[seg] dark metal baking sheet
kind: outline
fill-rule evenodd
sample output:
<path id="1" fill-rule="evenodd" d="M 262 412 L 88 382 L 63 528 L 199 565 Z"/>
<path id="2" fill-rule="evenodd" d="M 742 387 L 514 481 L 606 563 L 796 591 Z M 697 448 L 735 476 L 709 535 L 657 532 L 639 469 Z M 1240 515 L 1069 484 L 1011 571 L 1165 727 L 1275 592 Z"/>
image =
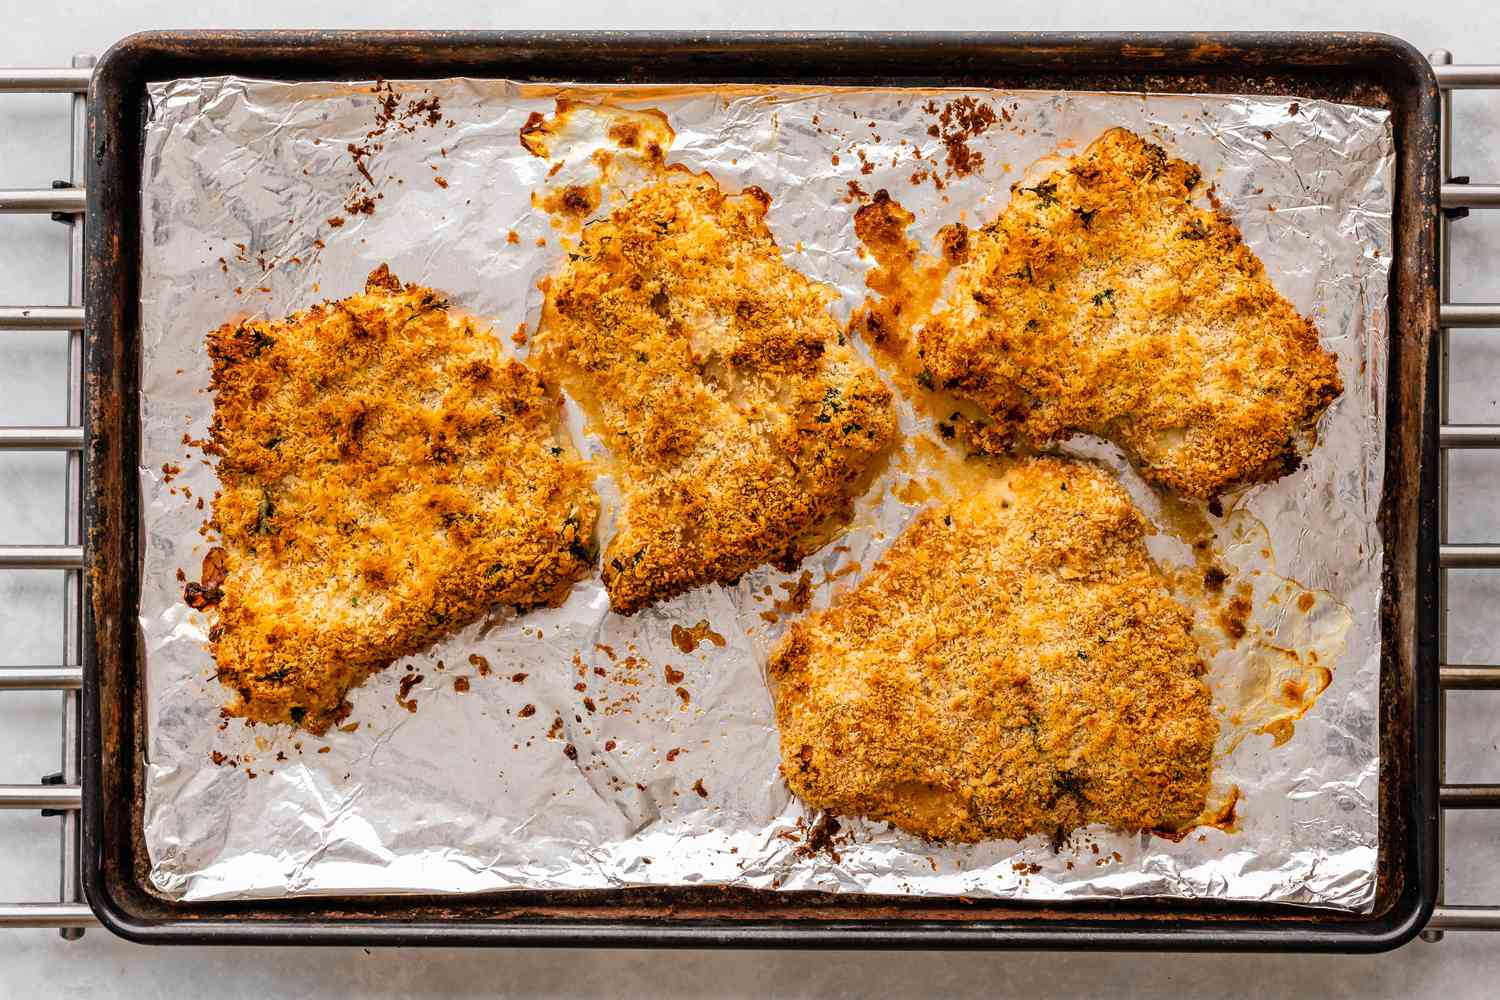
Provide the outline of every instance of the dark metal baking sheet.
<path id="1" fill-rule="evenodd" d="M 84 721 L 84 883 L 91 903 L 106 927 L 134 940 L 215 943 L 568 944 L 842 947 L 1094 947 L 1181 949 L 1378 950 L 1407 941 L 1426 921 L 1436 890 L 1436 441 L 1434 355 L 1436 317 L 1437 87 L 1428 65 L 1410 45 L 1387 36 L 1348 34 L 687 34 L 202 32 L 133 35 L 106 53 L 92 82 L 86 273 L 86 586 Z M 455 897 L 375 897 L 198 904 L 171 903 L 150 892 L 140 831 L 143 726 L 136 619 L 140 567 L 137 506 L 139 348 L 137 319 L 142 126 L 147 81 L 209 74 L 234 74 L 278 79 L 479 76 L 600 82 L 753 82 L 1287 94 L 1387 107 L 1391 111 L 1398 158 L 1390 326 L 1387 461 L 1381 523 L 1386 548 L 1383 623 L 1381 818 L 1378 897 L 1371 915 L 1354 916 L 1271 906 L 1176 901 L 1045 905 L 698 888 L 516 893 Z"/>

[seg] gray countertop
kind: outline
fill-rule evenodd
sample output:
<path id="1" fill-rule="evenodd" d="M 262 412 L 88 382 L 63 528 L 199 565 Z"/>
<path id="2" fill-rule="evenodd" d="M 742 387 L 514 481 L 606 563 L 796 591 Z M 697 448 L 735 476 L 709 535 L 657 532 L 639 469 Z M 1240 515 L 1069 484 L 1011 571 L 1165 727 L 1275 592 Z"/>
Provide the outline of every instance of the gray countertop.
<path id="1" fill-rule="evenodd" d="M 1464 932 L 1376 957 L 1276 956 L 1175 956 L 797 952 L 277 949 L 145 949 L 92 929 L 80 942 L 63 942 L 54 931 L 0 929 L 0 996 L 88 995 L 351 996 L 472 995 L 699 995 L 1270 996 L 1328 995 L 1489 997 L 1500 993 L 1500 937 Z M 1137 0 L 1126 12 L 1102 13 L 1097 3 L 1057 0 L 1008 13 L 1003 7 L 941 0 L 921 4 L 765 1 L 754 6 L 654 3 L 636 6 L 586 0 L 565 7 L 525 0 L 490 6 L 441 0 L 382 8 L 369 0 L 325 0 L 320 5 L 268 0 L 231 11 L 174 0 L 145 0 L 129 5 L 5 0 L 0 66 L 66 65 L 73 52 L 101 53 L 115 40 L 135 30 L 175 27 L 326 27 L 1168 30 L 1173 29 L 1361 29 L 1399 34 L 1424 51 L 1446 46 L 1459 62 L 1500 62 L 1500 26 L 1491 0 L 1430 3 L 1264 0 L 1233 13 L 1216 4 Z M 68 123 L 65 96 L 0 97 L 0 187 L 42 187 L 67 174 Z M 65 349 L 55 333 L 0 334 L 0 424 L 56 424 L 64 420 Z M 57 454 L 0 453 L 0 545 L 62 542 L 63 461 Z M 0 305 L 64 302 L 66 230 L 42 215 L 0 218 Z M 61 655 L 60 574 L 0 572 L 0 663 L 56 663 Z M 46 692 L 0 695 L 0 783 L 31 783 L 58 766 L 58 694 Z M 0 811 L 0 901 L 56 898 L 57 820 Z M 1500 814 L 1458 813 L 1448 821 L 1448 901 L 1500 904 Z M 1500 452 L 1472 451 L 1453 455 L 1449 534 L 1454 542 L 1500 542 Z M 1449 723 L 1450 781 L 1495 781 L 1500 734 L 1500 692 L 1453 695 Z M 1453 421 L 1500 424 L 1500 343 L 1491 331 L 1459 331 L 1453 335 Z M 1451 574 L 1449 660 L 1494 663 L 1500 573 L 1464 570 Z M 1454 228 L 1453 297 L 1458 301 L 1500 301 L 1500 213 L 1477 213 Z M 1500 184 L 1500 93 L 1459 93 L 1455 100 L 1455 173 Z"/>

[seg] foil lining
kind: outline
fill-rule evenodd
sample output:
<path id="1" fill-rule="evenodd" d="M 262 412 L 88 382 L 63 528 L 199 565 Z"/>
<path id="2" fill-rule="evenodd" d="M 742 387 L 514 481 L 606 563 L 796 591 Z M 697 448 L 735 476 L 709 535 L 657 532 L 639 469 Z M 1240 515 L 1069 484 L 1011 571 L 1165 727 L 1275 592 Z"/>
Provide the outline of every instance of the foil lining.
<path id="1" fill-rule="evenodd" d="M 184 901 L 349 892 L 407 892 L 719 884 L 758 888 L 1052 900 L 1157 896 L 1254 900 L 1368 911 L 1374 896 L 1378 822 L 1379 620 L 1386 330 L 1394 149 L 1386 111 L 1298 98 L 969 91 L 1005 119 L 965 142 L 984 168 L 956 177 L 928 130 L 957 91 L 546 86 L 466 79 L 394 83 L 405 102 L 437 97 L 440 117 L 407 116 L 357 165 L 348 147 L 367 143 L 380 107 L 369 83 L 282 83 L 215 77 L 152 84 L 144 166 L 142 291 L 143 581 L 140 624 L 146 659 L 147 747 L 145 833 L 155 888 Z M 1199 627 L 1225 729 L 1215 786 L 1240 795 L 1234 825 L 1196 830 L 1180 842 L 1089 828 L 1056 845 L 1047 837 L 964 846 L 929 844 L 879 824 L 846 819 L 832 849 L 813 850 L 810 815 L 781 783 L 766 656 L 792 615 L 778 609 L 808 570 L 813 608 L 854 584 L 920 506 L 897 498 L 906 473 L 898 462 L 862 501 L 852 528 L 789 575 L 762 567 L 732 586 L 708 586 L 627 619 L 612 615 L 597 578 L 580 583 L 562 607 L 519 616 L 500 610 L 354 690 L 353 730 L 320 737 L 218 718 L 222 697 L 205 644 L 210 618 L 184 605 L 178 571 L 196 580 L 216 482 L 212 466 L 190 441 L 205 438 L 212 409 L 205 333 L 243 315 L 275 316 L 357 291 L 376 265 L 438 290 L 504 335 L 539 315 L 538 282 L 562 260 L 567 237 L 530 203 L 550 165 L 523 150 L 517 134 L 532 113 L 550 114 L 559 94 L 665 111 L 677 135 L 667 161 L 712 172 L 728 191 L 757 184 L 773 197 L 768 222 L 790 264 L 837 290 L 840 320 L 867 296 L 852 218 L 859 192 L 886 188 L 919 218 L 913 234 L 925 244 L 943 223 L 987 221 L 1034 159 L 1085 145 L 1108 126 L 1129 126 L 1199 165 L 1282 293 L 1313 320 L 1338 359 L 1346 390 L 1322 421 L 1318 446 L 1295 476 L 1248 491 L 1215 527 L 1223 565 L 1254 586 L 1249 638 L 1233 646 L 1215 632 L 1214 609 L 1199 607 Z M 1254 733 L 1243 717 L 1280 676 L 1264 657 L 1287 645 L 1321 651 L 1333 680 L 1303 719 Z M 1164 566 L 1193 566 L 1168 511 L 1109 445 L 1079 437 L 1066 448 L 1108 462 L 1163 530 L 1150 545 Z M 702 621 L 717 635 L 685 654 L 672 634 Z M 414 713 L 397 704 L 400 682 L 416 672 Z M 1317 610 L 1299 619 L 1291 607 L 1306 592 Z M 913 183 L 922 168 L 946 181 Z M 922 423 L 903 405 L 904 428 Z"/>

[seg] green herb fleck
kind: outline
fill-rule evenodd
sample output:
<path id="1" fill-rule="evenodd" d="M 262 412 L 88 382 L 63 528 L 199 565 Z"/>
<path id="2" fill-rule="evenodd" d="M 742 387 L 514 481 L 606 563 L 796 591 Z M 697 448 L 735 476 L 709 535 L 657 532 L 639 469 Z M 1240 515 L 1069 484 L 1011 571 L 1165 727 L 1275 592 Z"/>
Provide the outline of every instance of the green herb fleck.
<path id="1" fill-rule="evenodd" d="M 1102 307 L 1105 301 L 1113 302 L 1114 296 L 1114 289 L 1108 288 L 1100 292 L 1095 294 L 1092 299 L 1094 305 Z"/>
<path id="2" fill-rule="evenodd" d="M 1021 188 L 1022 191 L 1028 191 L 1034 193 L 1040 200 L 1043 207 L 1050 206 L 1056 202 L 1056 183 L 1050 179 L 1042 182 L 1031 188 Z"/>
<path id="3" fill-rule="evenodd" d="M 275 344 L 275 339 L 269 336 L 262 331 L 258 329 L 251 332 L 252 357 L 257 357 Z"/>
<path id="4" fill-rule="evenodd" d="M 916 381 L 923 389 L 932 390 L 936 387 L 934 377 L 930 369 L 924 366 L 916 376 Z"/>
<path id="5" fill-rule="evenodd" d="M 1208 229 L 1201 219 L 1194 218 L 1188 225 L 1179 235 L 1180 239 L 1199 241 L 1206 239 L 1208 235 Z"/>

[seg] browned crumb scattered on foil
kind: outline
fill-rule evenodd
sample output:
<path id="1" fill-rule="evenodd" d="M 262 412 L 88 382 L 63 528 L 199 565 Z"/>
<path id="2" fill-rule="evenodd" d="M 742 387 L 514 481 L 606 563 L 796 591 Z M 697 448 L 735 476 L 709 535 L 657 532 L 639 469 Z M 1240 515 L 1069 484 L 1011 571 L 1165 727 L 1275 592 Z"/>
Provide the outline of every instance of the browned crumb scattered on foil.
<path id="1" fill-rule="evenodd" d="M 222 452 L 212 528 L 220 535 L 224 564 L 212 647 L 220 681 L 236 696 L 227 711 L 263 723 L 293 723 L 318 734 L 342 719 L 344 694 L 371 673 L 478 618 L 496 602 L 524 607 L 556 603 L 591 566 L 589 546 L 598 509 L 589 470 L 557 431 L 557 399 L 538 375 L 504 354 L 494 335 L 450 313 L 447 302 L 431 290 L 398 282 L 383 266 L 371 274 L 364 293 L 314 307 L 283 320 L 227 324 L 208 336 L 215 403 L 212 440 Z"/>
<path id="2" fill-rule="evenodd" d="M 929 101 L 922 109 L 937 119 L 928 129 L 928 135 L 937 139 L 945 147 L 945 159 L 949 177 L 964 177 L 981 171 L 984 163 L 983 155 L 971 148 L 968 143 L 1001 120 L 989 103 L 967 96 L 948 101 L 940 109 L 935 101 Z"/>
<path id="3" fill-rule="evenodd" d="M 1097 823 L 1124 830 L 1175 830 L 1194 822 L 1204 808 L 1218 729 L 1187 611 L 1172 599 L 1143 542 L 1148 523 L 1109 474 L 1091 465 L 1046 458 L 1021 462 L 972 496 L 918 515 L 863 582 L 825 609 L 795 624 L 774 653 L 770 665 L 781 737 L 782 771 L 792 790 L 814 808 L 886 821 L 925 837 L 956 841 L 1050 835 Z"/>

